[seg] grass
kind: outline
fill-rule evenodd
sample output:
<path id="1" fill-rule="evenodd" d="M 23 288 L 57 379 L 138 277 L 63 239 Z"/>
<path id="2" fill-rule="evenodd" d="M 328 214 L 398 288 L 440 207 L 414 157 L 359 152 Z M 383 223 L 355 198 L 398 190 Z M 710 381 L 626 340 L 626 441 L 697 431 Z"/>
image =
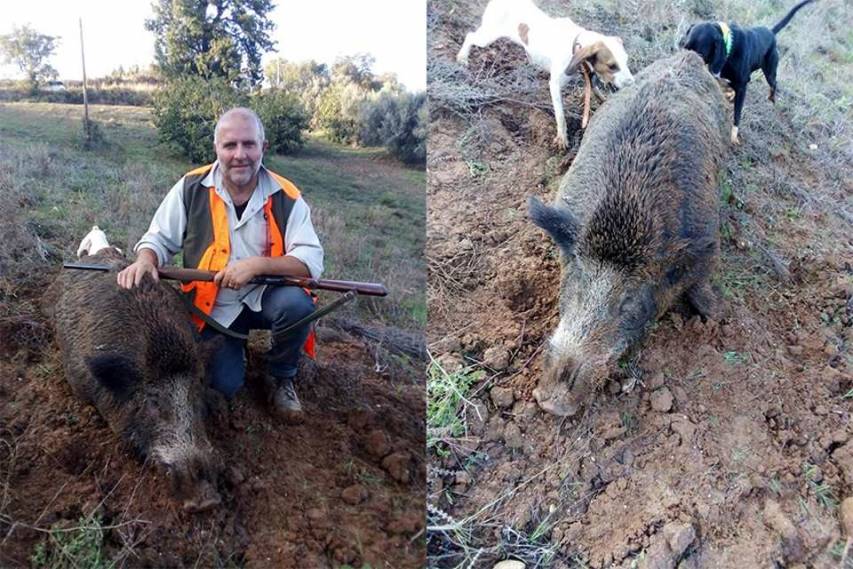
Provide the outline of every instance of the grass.
<path id="1" fill-rule="evenodd" d="M 440 456 L 447 456 L 453 439 L 460 437 L 468 431 L 462 412 L 465 406 L 471 404 L 466 397 L 471 387 L 485 377 L 485 371 L 469 367 L 451 373 L 444 369 L 436 360 L 432 360 L 428 369 L 427 396 L 427 449 L 431 449 Z"/>
<path id="2" fill-rule="evenodd" d="M 425 172 L 400 165 L 389 158 L 384 150 L 376 148 L 361 149 L 337 145 L 315 136 L 309 138 L 305 149 L 299 155 L 270 157 L 267 162 L 271 168 L 291 180 L 301 189 L 312 208 L 312 213 L 327 252 L 327 277 L 349 280 L 383 281 L 389 289 L 389 299 L 359 300 L 365 312 L 388 323 L 415 330 L 423 329 L 426 324 L 426 271 L 424 257 L 426 227 Z"/>
<path id="3" fill-rule="evenodd" d="M 782 492 L 782 488 L 781 481 L 776 477 L 772 477 L 768 483 L 768 488 L 777 496 L 781 496 Z"/>
<path id="4" fill-rule="evenodd" d="M 430 533 L 433 539 L 442 538 L 442 543 L 447 550 L 442 554 L 431 556 L 431 561 L 442 567 L 453 567 L 457 569 L 494 565 L 494 563 L 486 564 L 486 560 L 506 560 L 513 559 L 522 561 L 527 568 L 534 569 L 550 567 L 557 555 L 557 546 L 548 542 L 554 521 L 549 514 L 528 533 L 505 525 L 496 527 L 488 520 L 487 511 L 478 512 L 478 515 L 460 520 L 455 519 L 432 505 L 427 504 L 427 513 Z M 500 544 L 493 546 L 481 546 L 475 532 L 486 527 L 493 533 L 500 534 Z"/>
<path id="5" fill-rule="evenodd" d="M 809 488 L 817 500 L 824 508 L 832 510 L 838 507 L 839 502 L 830 486 L 822 480 L 818 480 L 818 470 L 816 465 L 806 463 L 803 468 L 803 472 Z"/>
<path id="6" fill-rule="evenodd" d="M 0 103 L 0 196 L 6 204 L 0 213 L 7 251 L 0 254 L 0 260 L 13 270 L 0 275 L 0 289 L 16 293 L 25 274 L 73 257 L 80 239 L 94 223 L 105 230 L 111 242 L 129 251 L 146 229 L 157 206 L 170 187 L 194 165 L 159 146 L 148 109 L 133 107 L 90 106 L 90 116 L 99 123 L 107 143 L 92 151 L 83 151 L 81 106 L 46 103 Z M 353 316 L 413 330 L 422 330 L 426 319 L 424 243 L 425 239 L 425 172 L 401 166 L 380 149 L 352 149 L 310 137 L 301 156 L 266 156 L 268 167 L 293 180 L 303 191 L 326 249 L 326 278 L 384 282 L 390 291 L 389 298 L 360 300 L 355 307 L 346 308 Z"/>
<path id="7" fill-rule="evenodd" d="M 103 549 L 105 533 L 99 516 L 80 518 L 78 526 L 71 528 L 52 528 L 49 532 L 47 541 L 38 544 L 30 560 L 34 569 L 77 569 L 83 567 L 90 569 L 107 569 L 114 566 L 106 560 L 103 554 Z"/>
<path id="8" fill-rule="evenodd" d="M 844 554 L 846 550 L 847 542 L 846 540 L 841 539 L 835 541 L 830 549 L 830 554 L 836 561 L 841 561 Z"/>
<path id="9" fill-rule="evenodd" d="M 626 430 L 627 434 L 633 434 L 637 429 L 639 425 L 639 420 L 636 415 L 629 411 L 622 411 L 620 414 L 620 420 L 621 424 Z"/>
<path id="10" fill-rule="evenodd" d="M 723 358 L 726 363 L 730 365 L 736 365 L 744 363 L 746 354 L 742 354 L 735 351 L 728 351 L 723 353 Z"/>

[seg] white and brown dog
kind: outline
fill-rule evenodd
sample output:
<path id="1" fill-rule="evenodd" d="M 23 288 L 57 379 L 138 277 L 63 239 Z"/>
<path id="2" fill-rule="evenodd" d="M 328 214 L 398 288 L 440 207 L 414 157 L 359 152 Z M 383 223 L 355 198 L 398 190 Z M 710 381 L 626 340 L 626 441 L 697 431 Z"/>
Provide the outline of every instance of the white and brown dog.
<path id="1" fill-rule="evenodd" d="M 576 24 L 569 18 L 552 18 L 542 11 L 530 0 L 491 0 L 486 7 L 479 29 L 467 35 L 457 57 L 458 63 L 467 64 L 471 46 L 486 47 L 498 39 L 505 37 L 524 48 L 533 64 L 550 73 L 549 85 L 557 126 L 557 136 L 555 141 L 562 149 L 568 146 L 561 91 L 568 79 L 567 74 L 575 72 L 582 63 L 586 62 L 602 81 L 618 89 L 632 83 L 633 77 L 628 67 L 627 58 L 621 38 L 587 30 Z"/>
<path id="2" fill-rule="evenodd" d="M 94 255 L 103 249 L 111 247 L 106 237 L 105 232 L 95 225 L 83 239 L 78 247 L 77 254 L 78 258 L 88 255 Z M 114 247 L 118 253 L 122 253 L 121 249 Z"/>

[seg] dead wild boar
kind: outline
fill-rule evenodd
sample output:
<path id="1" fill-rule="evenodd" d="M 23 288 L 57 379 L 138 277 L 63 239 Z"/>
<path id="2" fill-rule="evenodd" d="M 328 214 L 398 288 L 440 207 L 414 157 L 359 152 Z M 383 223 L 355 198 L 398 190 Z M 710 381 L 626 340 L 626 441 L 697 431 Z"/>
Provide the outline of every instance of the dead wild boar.
<path id="1" fill-rule="evenodd" d="M 93 404 L 111 427 L 139 456 L 163 467 L 172 481 L 174 494 L 189 511 L 205 510 L 220 503 L 215 487 L 216 473 L 203 418 L 205 391 L 203 357 L 184 306 L 174 290 L 147 277 L 133 290 L 125 290 L 116 285 L 116 272 L 128 263 L 114 248 L 101 248 L 96 255 L 84 255 L 80 262 L 108 264 L 114 269 L 107 273 L 64 269 L 53 287 L 57 300 L 54 310 L 56 335 L 62 354 L 67 379 L 77 396 Z"/>
<path id="2" fill-rule="evenodd" d="M 695 53 L 683 52 L 652 64 L 637 76 L 635 84 L 612 96 L 593 117 L 573 164 L 562 180 L 554 204 L 549 206 L 531 197 L 528 211 L 533 222 L 548 233 L 561 251 L 562 267 L 559 326 L 550 338 L 544 374 L 534 394 L 542 409 L 560 416 L 574 415 L 588 392 L 603 383 L 623 355 L 644 338 L 650 326 L 681 296 L 705 318 L 713 312 L 715 298 L 708 281 L 719 255 L 719 205 L 717 177 L 725 149 L 726 115 L 721 89 Z"/>

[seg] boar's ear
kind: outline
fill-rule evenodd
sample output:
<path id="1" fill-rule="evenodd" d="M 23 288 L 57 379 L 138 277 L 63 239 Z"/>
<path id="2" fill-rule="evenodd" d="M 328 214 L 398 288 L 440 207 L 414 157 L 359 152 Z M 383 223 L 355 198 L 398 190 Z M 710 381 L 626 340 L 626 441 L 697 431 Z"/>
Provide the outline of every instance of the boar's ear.
<path id="1" fill-rule="evenodd" d="M 110 392 L 117 400 L 122 401 L 128 399 L 136 386 L 143 379 L 135 363 L 125 356 L 115 353 L 111 353 L 85 359 L 90 371 L 100 384 Z"/>
<path id="2" fill-rule="evenodd" d="M 693 237 L 689 239 L 682 239 L 669 247 L 668 252 L 662 260 L 665 266 L 672 267 L 689 267 L 700 261 L 711 257 L 715 253 L 717 246 L 717 240 L 712 237 Z"/>
<path id="3" fill-rule="evenodd" d="M 546 205 L 535 197 L 530 197 L 528 201 L 529 215 L 534 224 L 547 232 L 566 256 L 571 255 L 578 235 L 578 223 L 571 213 L 565 209 Z"/>

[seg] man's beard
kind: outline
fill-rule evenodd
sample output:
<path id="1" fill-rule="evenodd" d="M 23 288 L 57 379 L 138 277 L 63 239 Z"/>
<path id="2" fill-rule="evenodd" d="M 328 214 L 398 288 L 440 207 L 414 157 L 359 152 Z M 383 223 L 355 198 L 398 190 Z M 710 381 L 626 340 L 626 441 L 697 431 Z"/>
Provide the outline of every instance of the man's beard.
<path id="1" fill-rule="evenodd" d="M 244 186 L 250 182 L 259 169 L 257 164 L 247 164 L 245 167 L 237 169 L 229 168 L 226 172 L 226 176 L 233 185 L 240 186 Z"/>

